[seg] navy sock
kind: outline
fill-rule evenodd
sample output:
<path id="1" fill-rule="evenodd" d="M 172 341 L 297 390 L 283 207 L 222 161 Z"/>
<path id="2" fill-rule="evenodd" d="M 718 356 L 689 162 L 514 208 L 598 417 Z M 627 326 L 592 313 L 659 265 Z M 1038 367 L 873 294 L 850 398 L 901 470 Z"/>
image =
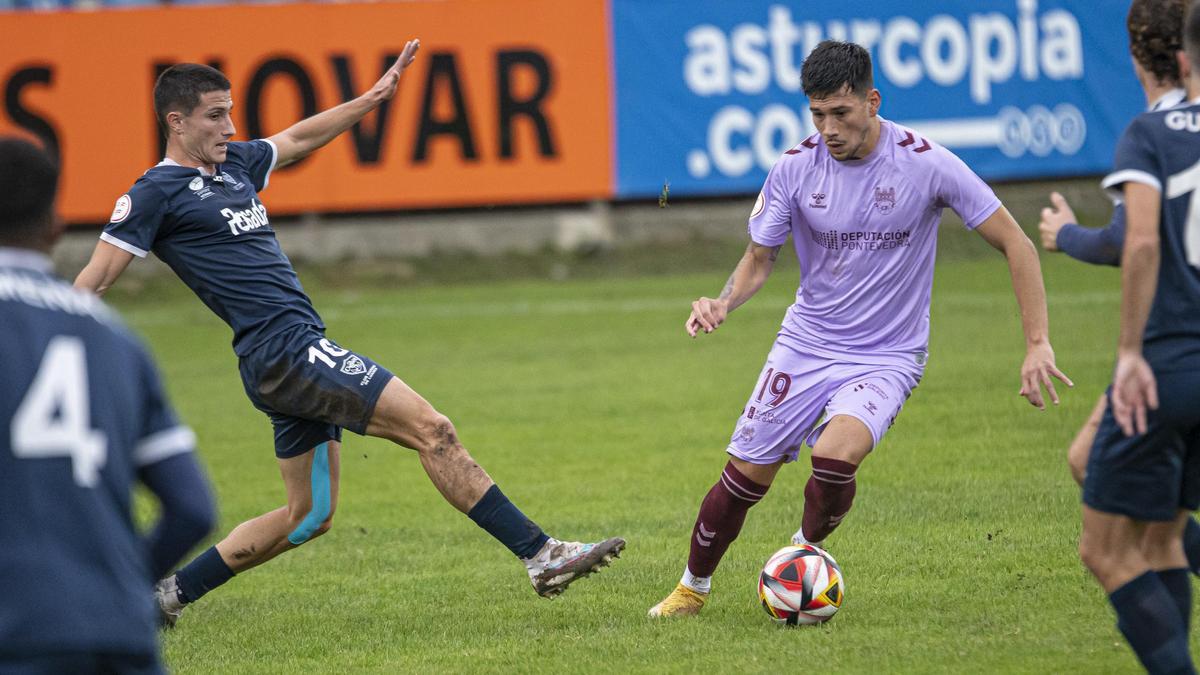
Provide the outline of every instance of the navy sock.
<path id="1" fill-rule="evenodd" d="M 1193 574 L 1200 575 L 1200 525 L 1194 517 L 1188 519 L 1183 535 L 1183 545 L 1189 568 Z"/>
<path id="2" fill-rule="evenodd" d="M 1156 573 L 1175 602 L 1184 621 L 1185 633 L 1190 625 L 1190 616 L 1192 601 L 1191 576 L 1188 569 L 1181 568 L 1166 570 L 1160 570 Z"/>
<path id="3" fill-rule="evenodd" d="M 480 527 L 502 543 L 520 558 L 529 558 L 535 555 L 549 538 L 539 526 L 527 518 L 501 491 L 497 485 L 493 485 L 466 515 Z"/>
<path id="4" fill-rule="evenodd" d="M 214 545 L 175 573 L 179 588 L 180 600 L 186 603 L 194 602 L 207 593 L 223 584 L 233 577 L 234 573 L 223 560 Z"/>
<path id="5" fill-rule="evenodd" d="M 1195 673 L 1189 652 L 1188 635 L 1174 600 L 1157 573 L 1148 571 L 1113 591 L 1108 597 L 1118 616 L 1117 626 L 1149 673 Z"/>

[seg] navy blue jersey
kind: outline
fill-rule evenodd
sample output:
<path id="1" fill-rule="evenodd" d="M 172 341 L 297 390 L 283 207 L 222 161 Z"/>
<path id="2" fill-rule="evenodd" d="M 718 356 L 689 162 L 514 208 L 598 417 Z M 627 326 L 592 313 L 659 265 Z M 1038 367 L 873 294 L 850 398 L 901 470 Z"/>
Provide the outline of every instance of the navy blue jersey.
<path id="1" fill-rule="evenodd" d="M 1108 190 L 1119 192 L 1125 182 L 1136 182 L 1156 188 L 1162 193 L 1160 223 L 1161 259 L 1156 292 L 1145 330 L 1143 353 L 1156 371 L 1200 370 L 1200 105 L 1186 105 L 1167 110 L 1141 114 L 1129 125 L 1118 144 L 1113 171 L 1102 183 Z"/>
<path id="2" fill-rule="evenodd" d="M 156 616 L 147 546 L 135 530 L 131 512 L 131 493 L 136 475 L 193 450 L 193 432 L 180 425 L 164 394 L 155 369 L 143 348 L 96 296 L 78 291 L 51 274 L 49 259 L 29 251 L 0 248 L 0 439 L 0 655 L 81 652 L 156 653 Z"/>
<path id="3" fill-rule="evenodd" d="M 119 201 L 100 239 L 141 257 L 153 250 L 234 332 L 233 348 L 240 357 L 246 355 L 253 347 L 287 327 L 305 323 L 323 331 L 324 327 L 276 238 L 257 192 L 266 189 L 277 152 L 271 141 L 261 140 L 247 143 L 228 143 L 227 159 L 212 176 L 167 160 L 148 170 Z"/>

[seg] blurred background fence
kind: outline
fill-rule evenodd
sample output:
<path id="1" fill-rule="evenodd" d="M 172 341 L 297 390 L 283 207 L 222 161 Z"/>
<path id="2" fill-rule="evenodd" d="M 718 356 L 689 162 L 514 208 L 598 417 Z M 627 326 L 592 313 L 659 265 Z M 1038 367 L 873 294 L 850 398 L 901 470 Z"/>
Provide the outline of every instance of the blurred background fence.
<path id="1" fill-rule="evenodd" d="M 116 200 L 163 153 L 150 102 L 156 73 L 176 61 L 206 62 L 222 69 L 232 80 L 239 139 L 266 136 L 368 88 L 409 37 L 421 37 L 422 50 L 396 98 L 318 154 L 274 174 L 264 200 L 276 224 L 306 223 L 290 236 L 296 247 L 350 257 L 412 253 L 425 249 L 606 245 L 655 236 L 639 230 L 697 221 L 698 215 L 657 216 L 639 207 L 669 192 L 668 203 L 713 214 L 731 236 L 744 236 L 741 210 L 779 155 L 814 132 L 798 82 L 803 56 L 823 38 L 850 39 L 871 49 L 885 115 L 947 146 L 989 181 L 1048 180 L 1104 173 L 1120 130 L 1145 104 L 1129 63 L 1122 0 L 1001 0 L 820 3 L 612 0 L 455 0 L 363 3 L 157 3 L 134 0 L 76 3 L 0 0 L 0 73 L 5 95 L 0 131 L 37 135 L 63 159 L 62 215 L 92 237 Z M 409 243 L 388 248 L 389 228 L 401 228 Z M 322 242 L 321 225 L 340 226 Z"/>

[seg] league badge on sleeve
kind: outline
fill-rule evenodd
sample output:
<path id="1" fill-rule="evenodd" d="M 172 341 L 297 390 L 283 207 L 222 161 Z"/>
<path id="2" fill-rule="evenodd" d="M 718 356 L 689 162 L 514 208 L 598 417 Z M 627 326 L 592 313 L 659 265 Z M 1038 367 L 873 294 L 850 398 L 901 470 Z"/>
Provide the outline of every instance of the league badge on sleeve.
<path id="1" fill-rule="evenodd" d="M 132 201 L 129 194 L 123 194 L 117 201 L 110 218 L 110 223 L 117 223 L 121 222 L 128 217 L 132 209 Z"/>
<path id="2" fill-rule="evenodd" d="M 765 200 L 763 192 L 760 192 L 755 203 L 750 217 L 753 218 L 759 215 L 763 212 L 765 205 Z"/>

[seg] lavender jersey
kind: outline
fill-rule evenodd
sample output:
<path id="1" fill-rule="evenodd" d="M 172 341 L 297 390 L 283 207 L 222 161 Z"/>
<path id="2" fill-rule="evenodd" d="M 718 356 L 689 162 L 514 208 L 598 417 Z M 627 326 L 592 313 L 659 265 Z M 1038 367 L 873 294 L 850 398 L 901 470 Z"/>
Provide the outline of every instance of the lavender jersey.
<path id="1" fill-rule="evenodd" d="M 911 368 L 924 365 L 928 345 L 930 300 L 938 226 L 943 208 L 951 207 L 972 230 L 1001 207 L 993 191 L 955 155 L 912 131 L 881 118 L 880 138 L 866 159 L 837 161 L 829 153 L 818 133 L 786 152 L 770 172 L 751 215 L 748 229 L 752 241 L 765 246 L 783 245 L 790 233 L 803 275 L 796 300 L 784 319 L 778 340 L 802 352 L 846 362 Z"/>

